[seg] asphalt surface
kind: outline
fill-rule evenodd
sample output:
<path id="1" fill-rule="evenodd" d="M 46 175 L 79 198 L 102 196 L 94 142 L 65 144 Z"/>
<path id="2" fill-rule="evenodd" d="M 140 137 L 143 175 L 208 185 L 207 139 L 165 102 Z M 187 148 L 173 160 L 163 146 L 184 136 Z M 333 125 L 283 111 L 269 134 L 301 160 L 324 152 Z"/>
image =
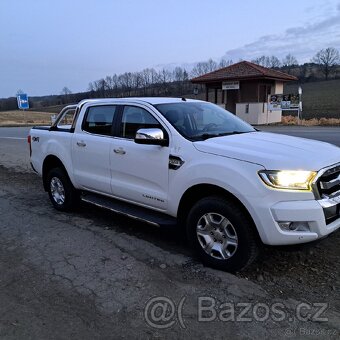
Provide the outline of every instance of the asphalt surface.
<path id="1" fill-rule="evenodd" d="M 257 128 L 261 129 L 259 130 L 289 135 L 298 137 L 318 140 L 334 144 L 340 147 L 340 127 L 313 127 L 291 126 L 262 126 Z"/>
<path id="2" fill-rule="evenodd" d="M 340 232 L 335 233 L 320 242 L 296 247 L 265 248 L 258 262 L 244 272 L 234 275 L 204 267 L 192 255 L 186 243 L 176 230 L 161 230 L 82 203 L 75 213 L 60 213 L 53 209 L 41 184 L 41 179 L 32 172 L 28 164 L 27 128 L 0 128 L 0 300 L 0 338 L 9 339 L 116 339 L 167 338 L 171 339 L 204 338 L 210 339 L 243 338 L 269 339 L 276 338 L 339 338 L 340 331 L 339 270 Z M 266 128 L 262 129 L 329 141 L 340 146 L 340 128 Z M 316 312 L 325 306 L 325 310 L 318 319 Z M 273 313 L 279 308 L 284 314 Z M 215 302 L 215 308 L 207 308 Z"/>

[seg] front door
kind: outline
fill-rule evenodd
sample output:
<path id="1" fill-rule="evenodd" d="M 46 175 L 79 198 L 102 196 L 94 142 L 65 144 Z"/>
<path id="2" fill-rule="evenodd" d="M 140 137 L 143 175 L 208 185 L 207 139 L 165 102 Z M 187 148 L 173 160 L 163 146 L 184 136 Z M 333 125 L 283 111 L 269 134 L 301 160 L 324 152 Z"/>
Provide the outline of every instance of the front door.
<path id="1" fill-rule="evenodd" d="M 137 130 L 141 128 L 161 128 L 167 134 L 163 127 L 151 113 L 142 107 L 136 106 L 125 106 L 123 110 L 119 124 L 119 131 L 113 141 L 113 145 L 111 161 L 111 183 L 112 193 L 115 197 L 125 199 L 129 201 L 156 208 L 164 211 L 167 207 L 168 178 L 169 166 L 169 147 L 165 147 L 154 145 L 135 144 L 134 139 Z"/>
<path id="2" fill-rule="evenodd" d="M 236 104 L 238 101 L 238 90 L 229 90 L 228 89 L 226 97 L 227 95 L 226 101 L 227 99 L 226 105 L 226 109 L 230 112 L 234 114 L 236 114 Z"/>

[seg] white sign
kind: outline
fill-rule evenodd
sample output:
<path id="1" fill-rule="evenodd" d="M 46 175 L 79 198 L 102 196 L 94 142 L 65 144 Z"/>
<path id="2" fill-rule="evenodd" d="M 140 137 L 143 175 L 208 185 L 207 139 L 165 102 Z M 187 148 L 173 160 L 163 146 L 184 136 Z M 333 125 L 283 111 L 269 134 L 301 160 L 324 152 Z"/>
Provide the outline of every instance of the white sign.
<path id="1" fill-rule="evenodd" d="M 238 89 L 240 88 L 239 81 L 228 81 L 226 82 L 222 82 L 222 90 L 229 90 Z"/>

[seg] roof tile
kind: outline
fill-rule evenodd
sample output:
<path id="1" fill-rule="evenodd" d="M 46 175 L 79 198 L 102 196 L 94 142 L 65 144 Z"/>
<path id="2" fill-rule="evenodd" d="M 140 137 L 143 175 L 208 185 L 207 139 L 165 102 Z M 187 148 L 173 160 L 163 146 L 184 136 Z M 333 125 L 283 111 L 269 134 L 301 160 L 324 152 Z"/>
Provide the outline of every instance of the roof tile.
<path id="1" fill-rule="evenodd" d="M 230 80 L 243 79 L 266 78 L 272 78 L 285 81 L 299 80 L 296 77 L 283 72 L 268 68 L 246 61 L 241 61 L 241 62 L 233 64 L 227 67 L 219 69 L 214 71 L 192 79 L 191 81 L 194 83 L 202 83 L 216 81 Z"/>

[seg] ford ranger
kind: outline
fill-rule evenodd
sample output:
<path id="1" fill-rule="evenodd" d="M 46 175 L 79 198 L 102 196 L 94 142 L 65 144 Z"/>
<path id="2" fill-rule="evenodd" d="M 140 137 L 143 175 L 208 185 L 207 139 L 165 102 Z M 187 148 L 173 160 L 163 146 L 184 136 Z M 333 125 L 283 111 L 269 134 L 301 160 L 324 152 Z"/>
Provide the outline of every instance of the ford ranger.
<path id="1" fill-rule="evenodd" d="M 100 99 L 84 100 L 77 105 L 65 107 L 51 127 L 33 127 L 28 138 L 30 147 L 32 167 L 42 178 L 44 188 L 48 193 L 53 206 L 59 211 L 71 211 L 81 200 L 157 226 L 176 226 L 185 231 L 190 244 L 205 264 L 229 271 L 242 270 L 256 258 L 260 245 L 286 245 L 310 242 L 324 237 L 340 228 L 340 148 L 327 143 L 259 131 L 217 105 L 203 101 L 175 98 L 125 98 L 119 99 Z"/>

